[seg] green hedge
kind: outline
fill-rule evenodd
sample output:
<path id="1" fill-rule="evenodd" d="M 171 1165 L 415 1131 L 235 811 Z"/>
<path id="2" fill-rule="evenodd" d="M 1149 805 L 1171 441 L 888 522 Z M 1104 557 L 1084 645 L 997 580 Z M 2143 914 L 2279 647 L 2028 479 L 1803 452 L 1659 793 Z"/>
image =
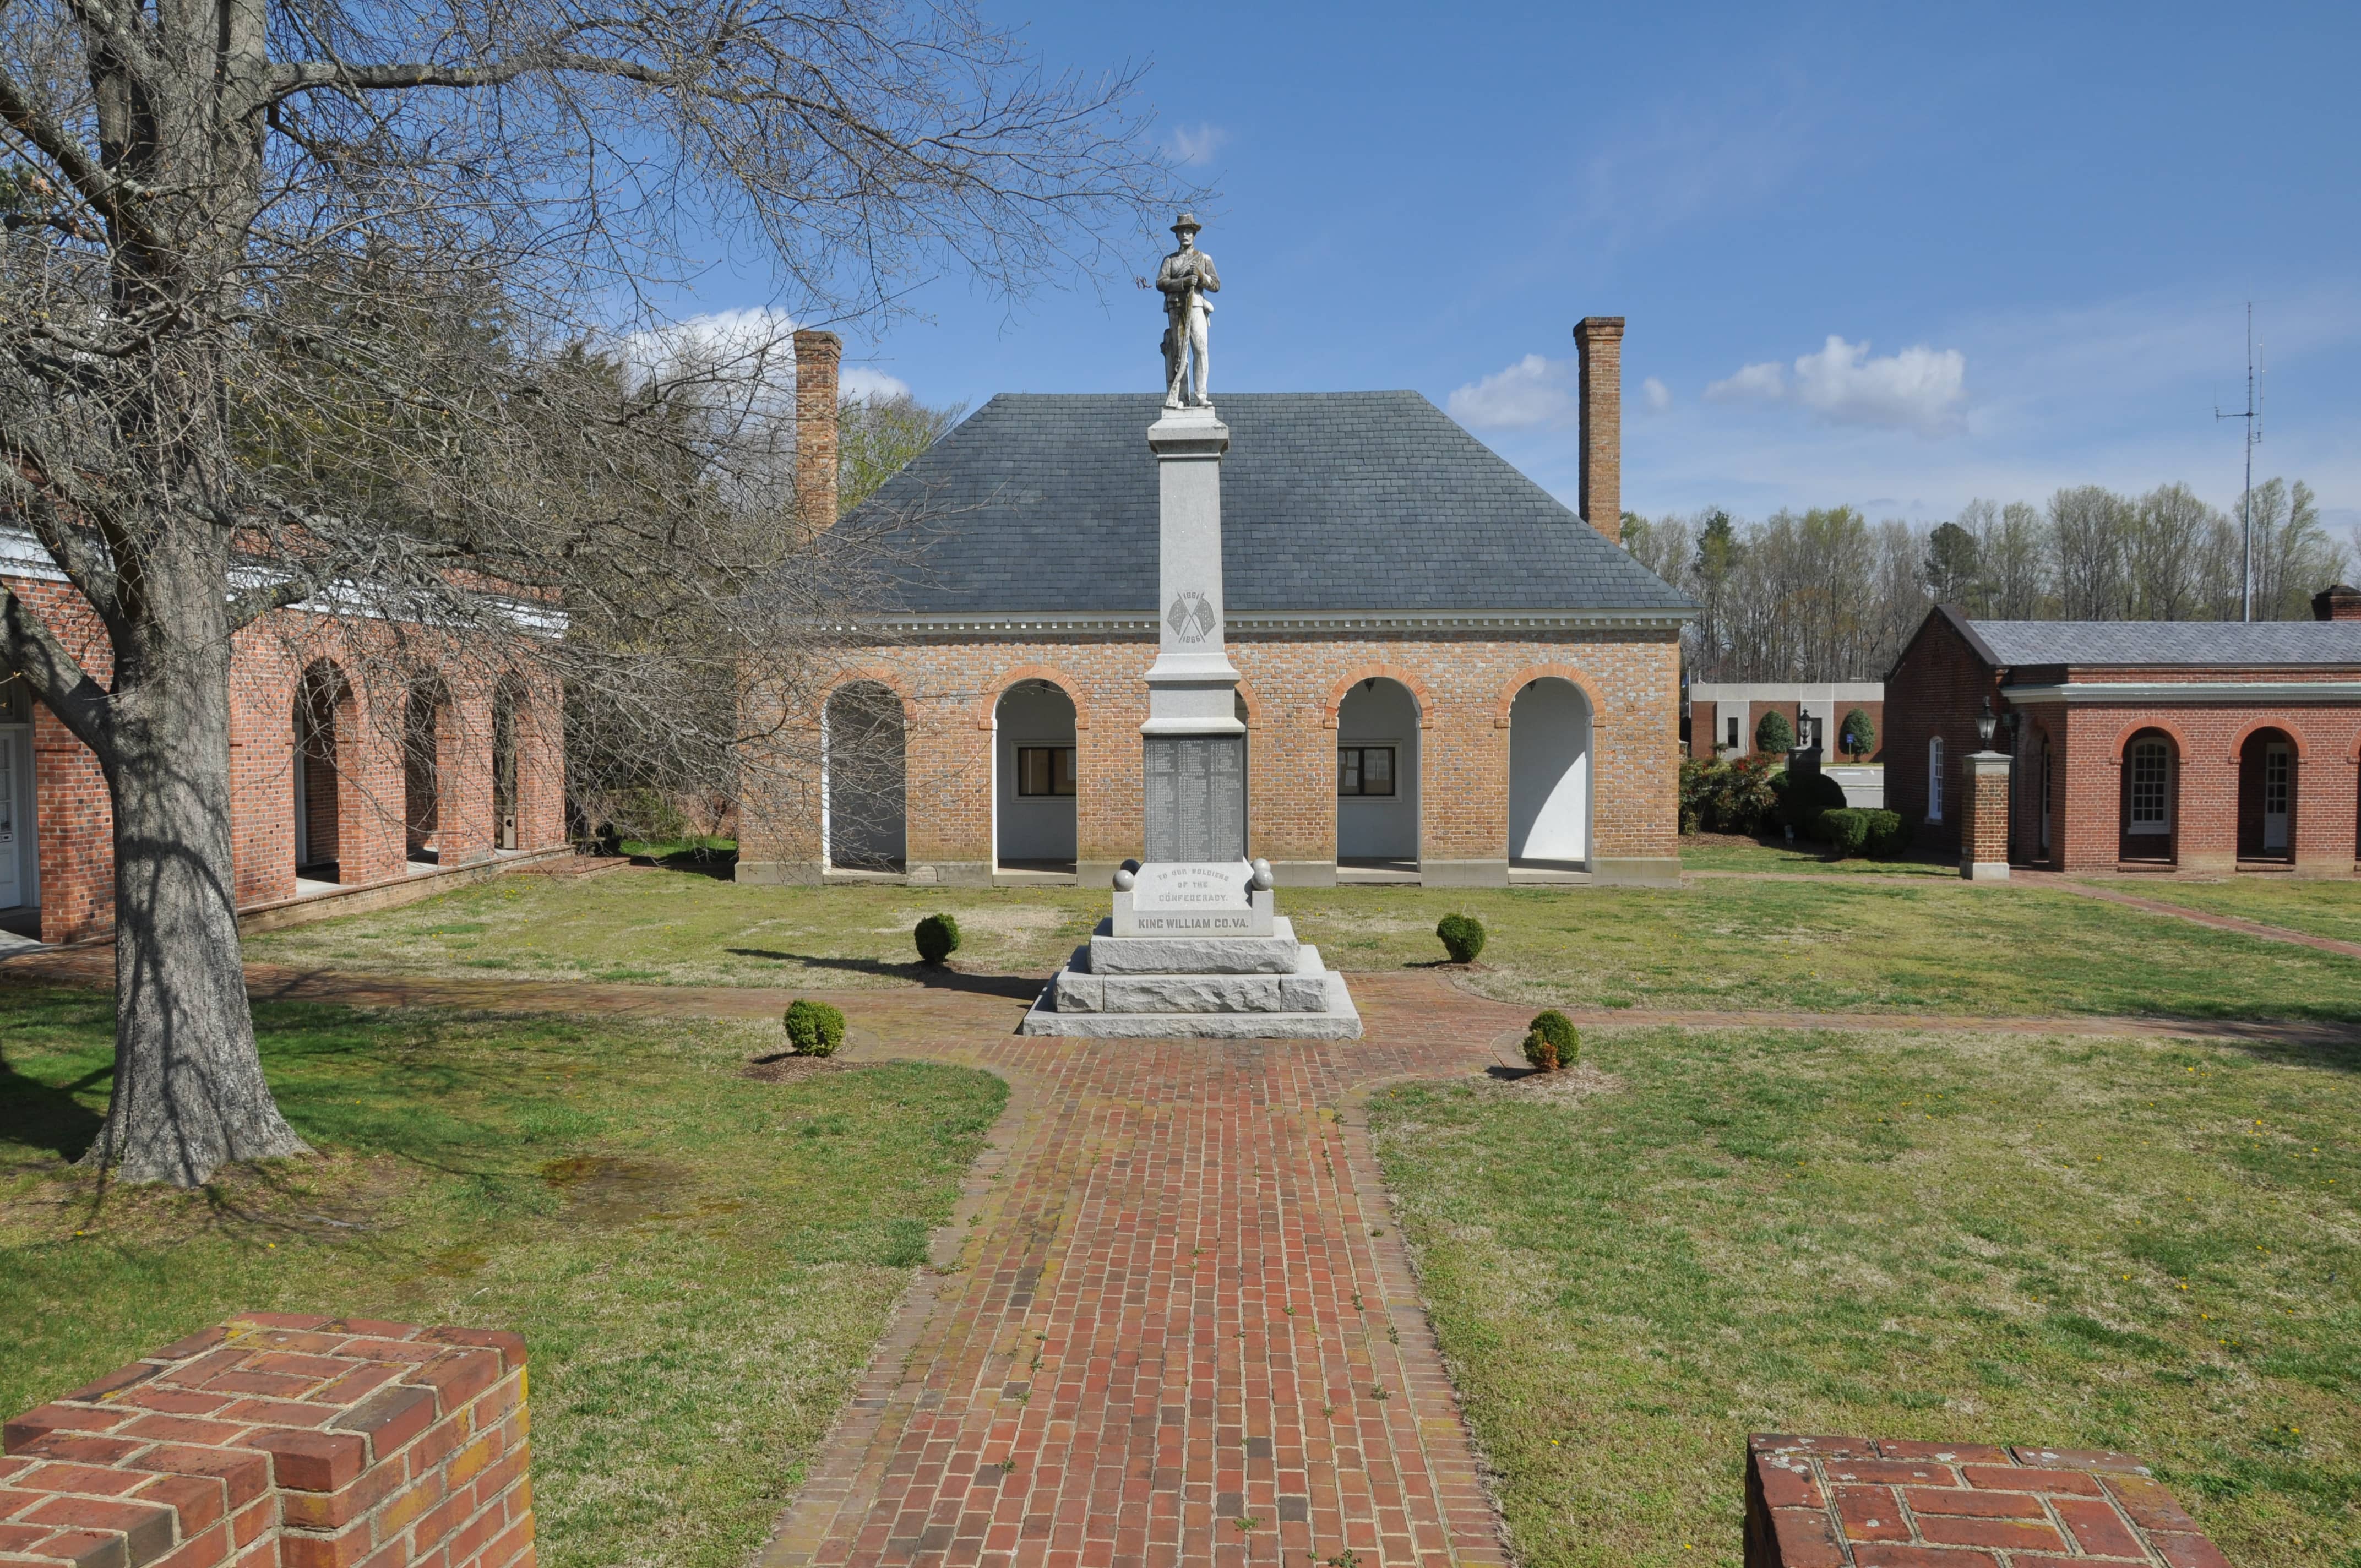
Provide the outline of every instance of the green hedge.
<path id="1" fill-rule="evenodd" d="M 1915 829 L 1896 811 L 1844 807 L 1822 811 L 1819 821 L 1820 835 L 1842 859 L 1864 854 L 1883 861 L 1906 853 L 1915 837 Z"/>

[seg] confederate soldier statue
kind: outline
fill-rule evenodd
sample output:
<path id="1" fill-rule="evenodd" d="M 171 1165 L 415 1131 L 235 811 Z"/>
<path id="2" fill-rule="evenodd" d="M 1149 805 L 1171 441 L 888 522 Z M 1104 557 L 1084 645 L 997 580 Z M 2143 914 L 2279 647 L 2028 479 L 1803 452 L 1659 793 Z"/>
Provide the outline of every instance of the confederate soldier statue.
<path id="1" fill-rule="evenodd" d="M 1195 247 L 1195 237 L 1202 225 L 1185 212 L 1172 226 L 1180 247 L 1164 258 L 1154 286 L 1163 294 L 1169 326 L 1162 341 L 1167 386 L 1166 408 L 1208 407 L 1208 320 L 1213 307 L 1207 296 L 1222 287 L 1212 258 Z M 1193 351 L 1193 396 L 1183 396 L 1189 389 L 1188 360 Z"/>

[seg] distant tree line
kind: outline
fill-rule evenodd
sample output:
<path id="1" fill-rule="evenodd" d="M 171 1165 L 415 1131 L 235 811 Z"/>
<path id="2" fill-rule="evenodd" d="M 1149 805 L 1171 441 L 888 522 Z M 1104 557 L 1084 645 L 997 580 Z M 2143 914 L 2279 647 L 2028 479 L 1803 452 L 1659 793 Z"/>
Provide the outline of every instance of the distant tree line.
<path id="1" fill-rule="evenodd" d="M 1684 663 L 1691 678 L 1708 681 L 1882 680 L 1932 604 L 1957 604 L 1980 620 L 2240 620 L 2246 545 L 2239 521 L 2176 482 L 2133 498 L 2094 485 L 2059 489 L 2044 506 L 1972 499 L 1954 520 L 1930 526 L 1893 520 L 1872 525 L 1851 506 L 1782 512 L 1754 522 L 1713 508 L 1691 517 L 1624 515 L 1623 542 L 1633 557 L 1698 600 L 1701 615 L 1684 635 Z M 2307 619 L 2312 594 L 2345 576 L 2354 557 L 2323 529 L 2311 487 L 2276 477 L 2257 487 L 2252 497 L 2253 612 L 2256 620 Z"/>

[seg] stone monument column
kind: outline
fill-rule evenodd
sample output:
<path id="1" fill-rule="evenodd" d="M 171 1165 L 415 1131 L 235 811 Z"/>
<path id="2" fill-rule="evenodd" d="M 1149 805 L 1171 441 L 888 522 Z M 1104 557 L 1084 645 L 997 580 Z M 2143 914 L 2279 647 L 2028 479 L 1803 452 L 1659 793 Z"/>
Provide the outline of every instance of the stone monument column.
<path id="1" fill-rule="evenodd" d="M 1220 472 L 1230 434 L 1203 392 L 1204 292 L 1220 287 L 1209 259 L 1192 248 L 1197 222 L 1185 214 L 1174 227 L 1181 247 L 1167 259 L 1156 284 L 1168 297 L 1165 411 L 1147 433 L 1159 473 L 1159 654 L 1145 676 L 1150 700 L 1144 731 L 1145 861 L 1127 861 L 1113 874 L 1113 911 L 1043 990 L 1018 1027 L 1021 1035 L 1111 1038 L 1358 1038 L 1362 1025 L 1342 975 L 1326 970 L 1315 947 L 1297 941 L 1290 921 L 1277 915 L 1269 864 L 1246 860 L 1246 726 L 1236 718 L 1236 672 L 1226 658 Z M 1193 348 L 1199 356 L 1194 386 L 1184 392 L 1180 351 Z"/>
<path id="2" fill-rule="evenodd" d="M 1237 673 L 1226 658 L 1219 466 L 1230 434 L 1209 404 L 1168 411 L 1147 433 L 1159 477 L 1159 655 L 1147 674 L 1149 716 L 1142 727 L 1145 751 L 1145 859 L 1148 863 L 1242 861 L 1246 858 L 1246 728 L 1235 717 Z"/>

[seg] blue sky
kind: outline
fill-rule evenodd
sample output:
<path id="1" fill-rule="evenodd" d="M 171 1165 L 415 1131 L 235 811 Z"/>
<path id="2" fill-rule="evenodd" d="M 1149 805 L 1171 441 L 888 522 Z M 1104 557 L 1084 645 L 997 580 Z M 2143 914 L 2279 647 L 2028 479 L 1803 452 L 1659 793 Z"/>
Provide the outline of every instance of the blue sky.
<path id="1" fill-rule="evenodd" d="M 1160 134 L 1219 194 L 1199 211 L 1225 283 L 1214 325 L 1214 391 L 1415 388 L 1563 498 L 1575 497 L 1571 324 L 1586 313 L 1626 316 L 1625 506 L 1652 513 L 1719 504 L 1745 515 L 1849 501 L 1877 518 L 1939 519 L 1973 496 L 2040 500 L 2056 486 L 2093 480 L 2132 490 L 2179 478 L 2225 507 L 2240 483 L 2238 427 L 2213 415 L 2245 400 L 2245 302 L 2253 300 L 2269 372 L 2258 472 L 2310 480 L 2340 535 L 2361 512 L 2361 7 L 2323 5 L 1714 6 L 1147 5 L 984 0 L 1054 62 L 1092 66 L 1145 58 Z M 947 279 L 917 295 L 923 316 L 848 339 L 847 356 L 935 402 L 980 402 L 994 392 L 1151 389 L 1160 317 L 1149 295 L 1054 287 L 1012 307 Z M 763 281 L 708 277 L 697 304 L 714 310 L 764 302 Z"/>

